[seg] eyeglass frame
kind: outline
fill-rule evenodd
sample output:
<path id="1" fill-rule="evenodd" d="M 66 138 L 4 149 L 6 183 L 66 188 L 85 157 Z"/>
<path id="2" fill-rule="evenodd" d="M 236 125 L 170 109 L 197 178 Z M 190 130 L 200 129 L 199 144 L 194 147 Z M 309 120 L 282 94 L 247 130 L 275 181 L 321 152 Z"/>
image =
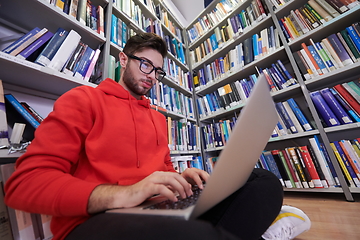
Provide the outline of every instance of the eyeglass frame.
<path id="1" fill-rule="evenodd" d="M 148 60 L 140 58 L 134 55 L 129 54 L 126 54 L 129 58 L 134 59 L 140 61 L 140 63 L 139 67 L 140 71 L 146 74 L 151 74 L 155 69 L 155 78 L 159 81 L 160 81 L 166 76 L 166 72 L 161 68 L 156 67 Z M 141 67 L 144 62 L 148 63 L 153 67 L 150 72 L 146 72 L 142 70 L 142 67 Z M 162 71 L 163 74 L 161 78 L 157 78 L 157 72 L 158 70 Z M 160 74 L 162 73 L 158 73 L 158 77 Z"/>

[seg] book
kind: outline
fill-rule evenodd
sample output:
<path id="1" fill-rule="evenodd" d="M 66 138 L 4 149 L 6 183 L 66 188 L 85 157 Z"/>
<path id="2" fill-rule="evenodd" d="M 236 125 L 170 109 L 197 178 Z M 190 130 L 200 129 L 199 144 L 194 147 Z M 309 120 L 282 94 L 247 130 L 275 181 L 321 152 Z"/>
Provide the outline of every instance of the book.
<path id="1" fill-rule="evenodd" d="M 324 188 L 328 188 L 329 186 L 327 182 L 324 174 L 322 169 L 321 168 L 319 161 L 316 156 L 314 151 L 311 145 L 309 144 L 307 145 L 306 145 L 312 159 L 316 170 L 318 174 L 322 184 Z"/>
<path id="2" fill-rule="evenodd" d="M 282 102 L 282 106 L 283 105 L 291 120 L 296 128 L 298 132 L 298 133 L 303 132 L 304 132 L 304 128 L 303 130 L 302 126 L 296 116 L 292 109 L 287 101 L 283 101 L 285 102 Z"/>
<path id="3" fill-rule="evenodd" d="M 289 169 L 287 164 L 285 163 L 284 165 L 283 159 L 279 156 L 280 150 L 272 150 L 271 153 L 274 160 L 284 181 L 285 187 L 290 188 L 291 188 L 295 187 L 295 183 L 292 177 Z"/>
<path id="4" fill-rule="evenodd" d="M 353 98 L 360 104 L 360 89 L 355 83 L 352 88 L 347 81 L 346 83 L 342 83 L 342 85 Z"/>
<path id="5" fill-rule="evenodd" d="M 277 176 L 279 180 L 282 185 L 282 186 L 286 186 L 285 185 L 282 175 L 281 175 L 277 165 L 274 159 L 272 153 L 271 155 L 271 151 L 265 151 L 261 154 L 263 155 L 266 162 L 269 167 L 270 171 Z"/>
<path id="6" fill-rule="evenodd" d="M 78 4 L 76 19 L 82 24 L 86 26 L 86 14 L 87 0 L 78 0 Z"/>
<path id="7" fill-rule="evenodd" d="M 324 0 L 328 3 L 335 9 L 340 13 L 343 13 L 349 10 L 347 6 L 343 4 L 340 0 Z"/>
<path id="8" fill-rule="evenodd" d="M 79 61 L 87 47 L 87 44 L 86 44 L 81 41 L 78 44 L 78 45 L 74 51 L 67 61 L 64 68 L 63 67 L 62 72 L 68 75 L 73 76 L 74 72 L 74 70 Z"/>
<path id="9" fill-rule="evenodd" d="M 84 79 L 85 76 L 91 62 L 91 61 L 95 54 L 95 52 L 92 48 L 88 46 L 85 50 L 84 54 L 83 54 L 74 70 L 74 77 L 81 79 Z M 114 64 L 111 68 L 111 69 L 113 73 L 113 78 L 111 79 L 114 79 L 115 69 L 115 62 Z"/>
<path id="10" fill-rule="evenodd" d="M 279 154 L 282 159 L 288 167 L 290 173 L 294 182 L 295 188 L 303 188 L 303 187 L 295 167 L 293 163 L 290 158 L 289 153 L 285 150 L 281 150 L 281 152 Z"/>
<path id="11" fill-rule="evenodd" d="M 334 8 L 325 0 L 314 0 L 321 6 L 334 18 L 340 15 L 340 13 Z"/>
<path id="12" fill-rule="evenodd" d="M 347 26 L 346 30 L 348 33 L 353 42 L 359 52 L 360 50 L 360 39 L 359 35 L 356 31 L 353 25 L 352 25 L 348 27 Z"/>
<path id="13" fill-rule="evenodd" d="M 298 130 L 294 124 L 288 113 L 283 105 L 283 103 L 282 102 L 278 102 L 274 104 L 276 105 L 275 106 L 279 114 L 279 115 L 284 123 L 287 129 L 292 133 L 298 133 Z"/>
<path id="14" fill-rule="evenodd" d="M 29 38 L 20 45 L 15 48 L 14 50 L 9 53 L 10 55 L 15 56 L 19 54 L 20 53 L 35 41 L 47 32 L 49 30 L 46 28 L 44 28 Z"/>
<path id="15" fill-rule="evenodd" d="M 13 236 L 14 239 L 27 240 L 39 240 L 40 238 L 39 234 L 38 229 L 34 220 L 33 214 L 7 207 L 8 212 Z M 0 165 L 0 180 L 4 185 L 15 170 L 15 163 L 4 164 Z"/>
<path id="16" fill-rule="evenodd" d="M 0 146 L 4 147 L 5 146 L 9 146 L 9 136 L 7 120 L 6 108 L 5 104 L 4 91 L 2 80 L 0 80 Z"/>
<path id="17" fill-rule="evenodd" d="M 77 17 L 78 4 L 78 0 L 71 0 L 69 8 L 69 14 L 68 12 L 69 16 L 70 16 L 76 19 Z"/>
<path id="18" fill-rule="evenodd" d="M 48 31 L 36 40 L 26 48 L 17 55 L 16 57 L 20 59 L 28 59 L 30 60 L 32 54 L 36 54 L 35 52 L 42 50 L 48 42 L 53 36 L 54 35 L 52 32 Z"/>
<path id="19" fill-rule="evenodd" d="M 64 40 L 61 45 L 58 49 L 48 65 L 47 66 L 55 70 L 60 71 L 62 70 L 67 61 L 75 50 L 78 45 L 80 41 L 81 37 L 76 31 L 72 30 L 71 30 Z"/>
<path id="20" fill-rule="evenodd" d="M 289 147 L 285 149 L 288 153 L 290 157 L 291 161 L 292 160 L 301 182 L 303 187 L 305 188 L 309 188 L 309 184 L 305 176 L 305 174 L 302 166 L 299 160 L 298 156 L 294 147 Z"/>
<path id="21" fill-rule="evenodd" d="M 334 18 L 320 5 L 314 0 L 309 0 L 308 3 L 324 20 L 325 18 L 325 21 L 329 21 Z"/>
<path id="22" fill-rule="evenodd" d="M 327 38 L 329 42 L 333 48 L 336 54 L 339 58 L 343 65 L 343 66 L 347 66 L 348 65 L 353 64 L 353 62 L 349 55 L 336 34 L 332 34 L 327 37 Z"/>
<path id="23" fill-rule="evenodd" d="M 318 173 L 315 167 L 314 161 L 313 160 L 307 147 L 308 146 L 300 146 L 298 148 L 301 154 L 305 164 L 305 166 L 308 171 L 315 188 L 322 188 L 324 187 L 321 181 Z"/>
<path id="24" fill-rule="evenodd" d="M 104 19 L 104 11 L 103 7 L 99 5 L 97 8 L 97 14 L 98 18 L 97 23 L 97 31 L 100 35 L 104 37 L 105 36 Z"/>
<path id="25" fill-rule="evenodd" d="M 336 126 L 340 125 L 341 124 L 329 106 L 324 99 L 320 92 L 321 91 L 313 91 L 315 92 L 310 92 L 310 97 L 312 100 L 314 104 L 317 111 L 318 111 L 319 115 L 323 120 L 327 127 Z"/>
<path id="26" fill-rule="evenodd" d="M 330 90 L 328 89 L 330 88 L 325 88 L 320 90 L 321 95 L 334 113 L 341 124 L 349 124 L 354 122 L 352 120 L 346 111 L 337 100 Z"/>
<path id="27" fill-rule="evenodd" d="M 354 122 L 360 122 L 360 117 L 351 107 L 338 93 L 337 91 L 332 88 L 330 88 L 331 93 L 333 94 L 338 101 L 352 118 Z"/>
<path id="28" fill-rule="evenodd" d="M 36 26 L 35 28 L 28 32 L 23 35 L 23 36 L 19 38 L 15 41 L 3 49 L 2 52 L 10 54 L 11 52 L 23 43 L 36 34 L 42 30 Z"/>
<path id="29" fill-rule="evenodd" d="M 338 142 L 344 153 L 349 162 L 349 163 L 353 170 L 359 181 L 360 179 L 360 170 L 358 162 L 359 158 L 353 149 L 349 141 L 343 140 L 338 141 Z"/>
<path id="30" fill-rule="evenodd" d="M 311 79 L 312 75 L 312 72 L 311 75 L 308 71 L 308 69 L 304 62 L 300 56 L 301 55 L 299 51 L 295 52 L 293 52 L 293 56 L 295 61 L 296 61 L 296 63 L 299 68 L 299 69 L 305 80 L 307 80 Z"/>
<path id="31" fill-rule="evenodd" d="M 343 98 L 344 101 L 348 103 L 351 108 L 359 115 L 360 113 L 360 104 L 356 101 L 355 97 L 354 99 L 350 93 L 344 88 L 342 84 L 338 84 L 334 86 L 333 89 L 337 91 L 339 95 Z"/>
<path id="32" fill-rule="evenodd" d="M 58 50 L 66 38 L 69 32 L 61 28 L 58 28 L 58 29 L 43 50 L 39 55 L 35 61 L 35 63 L 39 64 L 43 66 L 48 66 L 48 65 L 51 61 Z"/>
<path id="33" fill-rule="evenodd" d="M 6 111 L 7 121 L 9 125 L 13 127 L 14 123 L 25 123 L 26 125 L 23 137 L 27 140 L 29 141 L 33 139 L 34 137 L 34 133 L 35 129 L 39 126 L 40 123 L 24 108 L 21 104 L 12 94 L 9 93 L 4 95 L 5 99 L 5 105 Z"/>
<path id="34" fill-rule="evenodd" d="M 34 118 L 40 123 L 45 119 L 33 108 L 26 102 L 20 102 L 20 103 Z"/>
<path id="35" fill-rule="evenodd" d="M 295 115 L 299 121 L 301 125 L 305 131 L 313 130 L 313 129 L 309 122 L 301 110 L 296 102 L 293 98 L 291 98 L 287 100 L 287 101 L 289 105 L 293 111 Z"/>
<path id="36" fill-rule="evenodd" d="M 326 180 L 329 187 L 334 187 L 335 185 L 334 179 L 331 173 L 330 167 L 329 166 L 322 152 L 320 147 L 320 143 L 318 139 L 314 137 L 310 138 L 309 139 L 310 146 L 311 146 L 313 150 L 321 168 Z"/>

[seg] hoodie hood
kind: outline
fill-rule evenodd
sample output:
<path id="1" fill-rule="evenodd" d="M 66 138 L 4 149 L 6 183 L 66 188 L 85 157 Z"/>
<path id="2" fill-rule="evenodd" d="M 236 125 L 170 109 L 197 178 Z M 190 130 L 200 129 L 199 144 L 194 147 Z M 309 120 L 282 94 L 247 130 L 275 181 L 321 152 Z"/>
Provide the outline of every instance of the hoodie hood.
<path id="1" fill-rule="evenodd" d="M 137 104 L 144 107 L 144 108 L 148 109 L 148 114 L 150 114 L 150 117 L 155 130 L 156 136 L 157 145 L 159 145 L 159 132 L 154 121 L 154 119 L 152 111 L 150 107 L 150 102 L 146 97 L 142 96 L 140 100 L 139 100 L 134 97 L 122 86 L 120 84 L 109 78 L 107 78 L 98 85 L 97 89 L 100 90 L 109 95 L 112 95 L 118 98 L 128 101 L 129 106 L 132 114 L 132 118 L 135 128 L 134 130 L 135 134 L 135 143 L 136 151 L 137 153 L 140 149 L 138 147 L 138 143 L 137 139 L 141 137 L 138 133 L 138 129 L 142 126 L 135 121 L 134 110 L 134 105 Z M 138 167 L 140 167 L 140 160 L 138 156 L 138 154 L 136 158 L 137 166 Z"/>

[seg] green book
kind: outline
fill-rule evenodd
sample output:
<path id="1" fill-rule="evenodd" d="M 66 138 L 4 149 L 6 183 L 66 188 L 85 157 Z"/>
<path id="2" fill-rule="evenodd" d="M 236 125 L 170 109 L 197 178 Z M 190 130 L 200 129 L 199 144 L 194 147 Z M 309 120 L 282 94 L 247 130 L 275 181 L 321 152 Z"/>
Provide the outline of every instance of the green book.
<path id="1" fill-rule="evenodd" d="M 340 33 L 348 46 L 351 51 L 356 59 L 359 59 L 360 58 L 360 54 L 352 40 L 348 34 L 347 30 L 346 29 L 341 31 L 340 32 Z"/>

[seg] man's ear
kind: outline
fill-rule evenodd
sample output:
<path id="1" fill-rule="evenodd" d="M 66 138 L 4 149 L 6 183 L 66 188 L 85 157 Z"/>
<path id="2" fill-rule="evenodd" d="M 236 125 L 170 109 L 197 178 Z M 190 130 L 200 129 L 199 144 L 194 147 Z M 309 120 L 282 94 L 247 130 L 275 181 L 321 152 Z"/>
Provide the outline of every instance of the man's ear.
<path id="1" fill-rule="evenodd" d="M 120 64 L 122 68 L 126 67 L 128 59 L 127 55 L 123 52 L 120 52 L 119 54 L 119 58 Z"/>

